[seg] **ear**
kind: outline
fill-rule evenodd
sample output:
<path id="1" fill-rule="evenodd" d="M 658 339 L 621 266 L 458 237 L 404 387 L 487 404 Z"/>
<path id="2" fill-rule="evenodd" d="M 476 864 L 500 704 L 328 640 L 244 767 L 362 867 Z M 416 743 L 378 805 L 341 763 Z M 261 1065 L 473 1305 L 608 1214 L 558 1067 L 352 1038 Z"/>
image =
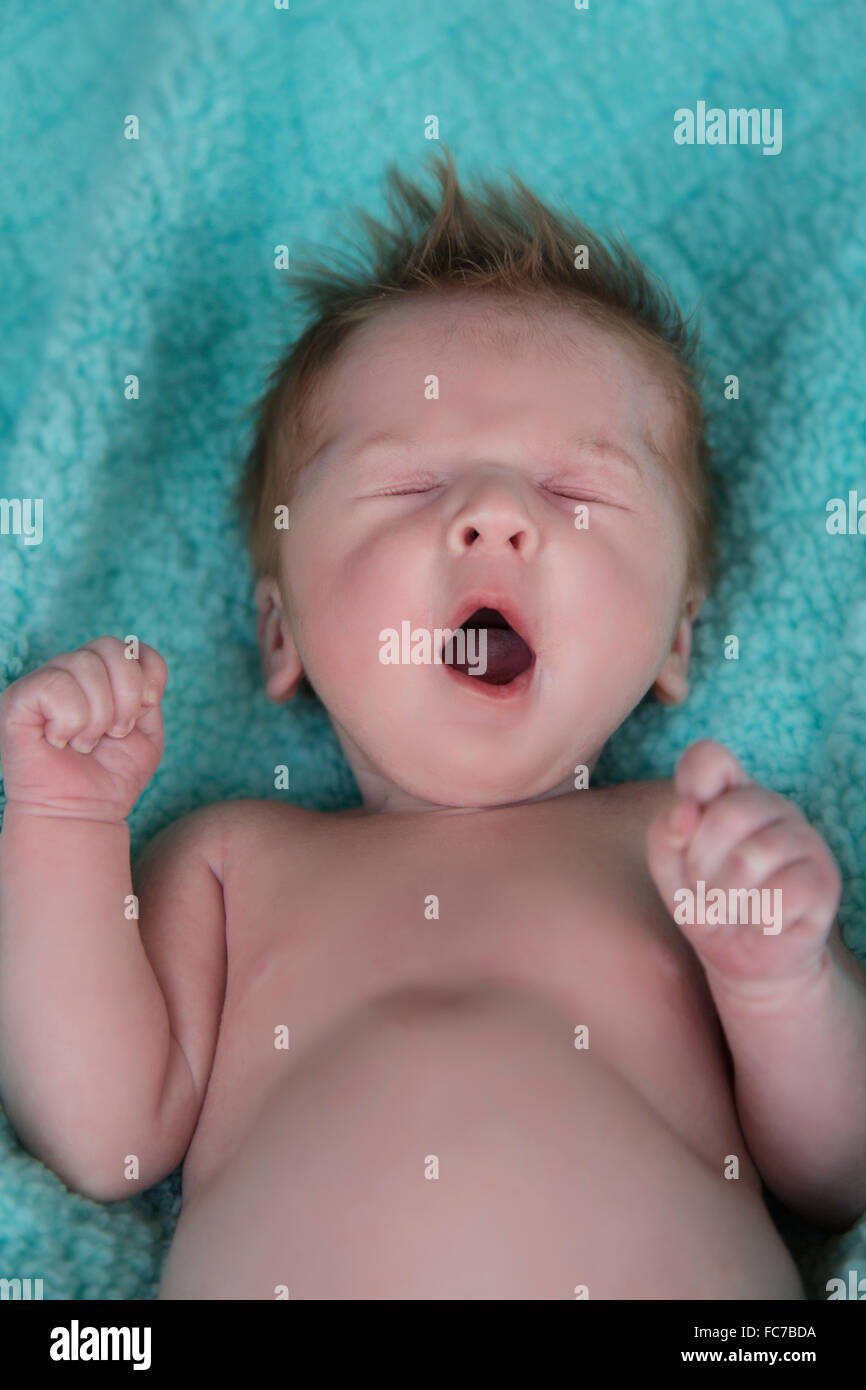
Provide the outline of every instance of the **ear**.
<path id="1" fill-rule="evenodd" d="M 284 612 L 281 594 L 275 577 L 267 576 L 259 580 L 255 589 L 255 600 L 258 612 L 257 632 L 266 692 L 271 700 L 278 703 L 290 700 L 296 693 L 304 673 L 300 658 Z"/>
<path id="2" fill-rule="evenodd" d="M 661 703 L 670 705 L 682 703 L 688 695 L 689 687 L 687 676 L 691 649 L 693 624 L 702 606 L 705 596 L 702 592 L 689 599 L 678 626 L 669 655 L 660 671 L 652 688 L 654 694 Z"/>

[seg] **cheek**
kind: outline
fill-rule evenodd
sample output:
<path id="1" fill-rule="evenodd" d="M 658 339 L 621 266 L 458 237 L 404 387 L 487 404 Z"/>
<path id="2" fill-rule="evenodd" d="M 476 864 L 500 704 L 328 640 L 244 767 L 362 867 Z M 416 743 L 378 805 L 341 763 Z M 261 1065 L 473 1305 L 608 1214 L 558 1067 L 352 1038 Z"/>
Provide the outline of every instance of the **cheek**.
<path id="1" fill-rule="evenodd" d="M 672 619 L 681 575 L 679 550 L 669 551 L 670 540 L 660 525 L 642 521 L 639 527 L 601 536 L 593 550 L 587 549 L 584 560 L 577 568 L 575 587 L 580 596 L 571 627 L 578 651 L 582 640 L 604 660 L 606 670 L 623 673 L 645 665 L 652 666 L 660 656 Z"/>
<path id="2" fill-rule="evenodd" d="M 404 520 L 388 529 L 380 528 L 344 554 L 339 566 L 338 586 L 350 597 L 353 607 L 366 612 L 380 626 L 398 626 L 401 620 L 423 621 L 422 608 L 429 601 L 432 583 L 434 590 L 439 556 L 422 527 L 414 527 Z"/>
<path id="3" fill-rule="evenodd" d="M 309 665 L 327 671 L 333 680 L 350 682 L 356 686 L 381 672 L 379 633 L 389 627 L 399 632 L 401 622 L 407 619 L 417 626 L 425 620 L 415 597 L 426 593 L 422 546 L 412 545 L 410 539 L 397 533 L 369 538 L 346 552 L 336 552 L 325 535 L 303 560 L 305 567 L 300 611 L 304 614 L 302 640 Z"/>

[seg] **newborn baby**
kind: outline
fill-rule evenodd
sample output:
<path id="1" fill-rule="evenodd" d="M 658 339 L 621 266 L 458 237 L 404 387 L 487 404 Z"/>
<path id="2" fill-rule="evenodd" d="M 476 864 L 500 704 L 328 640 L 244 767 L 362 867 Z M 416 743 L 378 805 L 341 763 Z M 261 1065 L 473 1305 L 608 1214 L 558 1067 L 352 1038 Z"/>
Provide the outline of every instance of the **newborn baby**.
<path id="1" fill-rule="evenodd" d="M 361 792 L 360 808 L 327 815 L 269 798 L 207 806 L 160 832 L 130 870 L 128 815 L 161 758 L 166 661 L 150 645 L 103 636 L 15 681 L 0 698 L 0 746 L 7 801 L 0 851 L 0 1090 L 20 1141 L 76 1191 L 108 1203 L 152 1187 L 183 1161 L 183 1209 L 158 1291 L 162 1299 L 803 1299 L 803 1283 L 765 1205 L 762 1187 L 828 1231 L 846 1230 L 866 1207 L 866 972 L 844 946 L 835 920 L 842 886 L 832 853 L 796 807 L 748 777 L 731 751 L 707 738 L 687 749 L 671 779 L 597 788 L 589 782 L 604 744 L 646 694 L 672 705 L 685 700 L 693 621 L 708 590 L 712 541 L 705 440 L 683 325 L 633 257 L 550 213 L 522 187 L 471 202 L 446 163 L 439 207 L 401 185 L 420 226 L 411 236 L 378 228 L 375 275 L 313 280 L 318 317 L 281 366 L 264 401 L 240 496 L 249 504 L 260 644 L 268 697 L 279 702 L 311 689 L 324 704 Z M 717 904 L 737 900 L 772 912 L 728 914 Z"/>

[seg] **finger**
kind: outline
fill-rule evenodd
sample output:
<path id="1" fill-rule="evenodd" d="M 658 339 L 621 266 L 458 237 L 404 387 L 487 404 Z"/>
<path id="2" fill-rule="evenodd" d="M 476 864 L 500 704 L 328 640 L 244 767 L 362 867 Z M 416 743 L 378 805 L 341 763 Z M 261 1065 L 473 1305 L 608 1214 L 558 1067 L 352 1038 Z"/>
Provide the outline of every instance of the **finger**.
<path id="1" fill-rule="evenodd" d="M 144 643 L 139 643 L 139 658 L 144 680 L 142 693 L 143 711 L 135 720 L 135 728 L 146 736 L 158 750 L 161 757 L 164 735 L 161 702 L 167 682 L 168 669 L 165 660 L 158 651 Z"/>
<path id="2" fill-rule="evenodd" d="M 685 870 L 691 882 L 699 878 L 714 882 L 723 865 L 736 850 L 767 827 L 778 825 L 792 834 L 800 821 L 799 813 L 789 802 L 756 783 L 728 790 L 705 808 L 700 822 L 685 852 Z M 804 830 L 810 828 L 803 822 Z"/>
<path id="3" fill-rule="evenodd" d="M 682 798 L 694 798 L 702 807 L 728 790 L 750 784 L 753 780 L 745 772 L 735 755 L 723 745 L 713 740 L 705 739 L 692 744 L 681 757 L 675 771 L 674 783 L 677 795 Z"/>
<path id="4" fill-rule="evenodd" d="M 2 701 L 4 708 L 2 726 L 4 733 L 14 731 L 16 737 L 38 742 L 44 737 L 57 748 L 65 747 L 69 737 L 85 725 L 89 717 L 89 704 L 85 693 L 72 673 L 59 665 L 48 668 L 42 667 L 18 679 L 3 692 Z"/>
<path id="5" fill-rule="evenodd" d="M 113 701 L 113 719 L 103 732 L 112 737 L 123 737 L 130 731 L 137 717 L 142 712 L 142 700 L 143 676 L 138 661 L 125 659 L 125 648 L 118 638 L 104 636 L 85 643 L 85 649 L 98 655 L 103 662 L 111 688 Z"/>
<path id="6" fill-rule="evenodd" d="M 127 649 L 120 640 L 112 636 L 103 636 L 84 644 L 84 649 L 95 652 L 104 663 L 112 692 L 114 707 L 114 715 L 110 725 L 103 731 L 111 737 L 123 737 L 129 733 L 136 719 L 143 710 L 142 694 L 144 682 L 143 671 L 138 661 L 127 656 Z"/>
<path id="7" fill-rule="evenodd" d="M 131 657 L 127 646 L 114 637 L 105 636 L 84 645 L 99 653 L 105 662 L 112 687 L 115 705 L 115 719 L 112 727 L 106 731 L 111 737 L 124 738 L 150 707 L 160 699 L 166 683 L 167 667 L 159 653 L 145 644 L 139 643 L 139 657 Z"/>
<path id="8" fill-rule="evenodd" d="M 713 878 L 713 885 L 723 888 L 760 888 L 770 877 L 774 880 L 785 867 L 801 860 L 808 860 L 817 865 L 821 862 L 816 859 L 816 844 L 818 837 L 806 822 L 801 826 L 788 820 L 781 820 L 769 824 L 736 844 L 727 855 Z M 820 877 L 820 869 L 816 867 L 816 877 Z"/>
<path id="9" fill-rule="evenodd" d="M 156 649 L 145 643 L 139 643 L 139 662 L 144 678 L 142 697 L 143 703 L 148 706 L 160 703 L 167 684 L 168 670 L 166 661 Z"/>
<path id="10" fill-rule="evenodd" d="M 841 893 L 841 879 L 838 893 L 834 892 L 832 877 L 812 856 L 798 859 L 786 865 L 772 876 L 774 931 L 766 934 L 777 934 L 779 922 L 783 924 L 782 931 L 787 933 L 796 923 L 818 929 L 822 935 L 815 948 L 824 950 L 824 937 L 828 934 L 835 919 Z"/>
<path id="11" fill-rule="evenodd" d="M 674 911 L 674 892 L 685 884 L 685 854 L 696 819 L 700 819 L 700 807 L 692 800 L 686 803 L 676 801 L 668 808 L 654 817 L 647 829 L 645 844 L 647 866 L 662 899 L 669 911 Z M 671 824 L 671 815 L 679 816 L 681 828 Z"/>
<path id="12" fill-rule="evenodd" d="M 44 732 L 46 739 L 58 749 L 68 743 L 75 751 L 89 753 L 102 736 L 107 726 L 113 721 L 114 709 L 110 682 L 103 661 L 97 653 L 79 649 L 75 651 L 59 654 L 42 670 L 63 670 L 76 682 L 83 696 L 83 701 L 75 697 L 68 685 L 63 694 L 63 708 L 46 721 Z M 59 692 L 64 683 L 60 682 L 57 687 Z"/>

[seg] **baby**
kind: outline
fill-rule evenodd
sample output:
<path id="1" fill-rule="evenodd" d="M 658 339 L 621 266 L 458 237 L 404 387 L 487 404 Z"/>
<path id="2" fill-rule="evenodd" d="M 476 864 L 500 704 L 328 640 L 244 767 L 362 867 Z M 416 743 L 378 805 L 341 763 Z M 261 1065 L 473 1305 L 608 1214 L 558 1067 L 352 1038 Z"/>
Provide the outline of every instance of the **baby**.
<path id="1" fill-rule="evenodd" d="M 0 698 L 0 749 L 7 801 L 0 845 L 0 1094 L 20 1141 L 76 1191 L 108 1203 L 150 1188 L 183 1162 L 183 1208 L 159 1289 L 160 1299 L 804 1299 L 802 1279 L 765 1206 L 763 1188 L 828 1231 L 847 1230 L 866 1208 L 866 974 L 839 934 L 840 873 L 827 846 L 794 805 L 750 779 L 728 749 L 706 738 L 688 748 L 670 779 L 589 786 L 602 747 L 644 696 L 684 701 L 693 625 L 715 569 L 707 453 L 690 338 L 673 302 L 627 250 L 541 203 L 521 184 L 468 198 L 445 152 L 440 202 L 393 175 L 395 229 L 371 221 L 376 269 L 295 276 L 316 312 L 264 395 L 238 501 L 248 508 L 266 694 L 286 702 L 304 686 L 322 701 L 362 793 L 360 808 L 327 815 L 268 798 L 205 806 L 159 833 L 131 868 L 127 817 L 161 759 L 166 662 L 150 645 L 103 636 L 12 683 Z"/>

